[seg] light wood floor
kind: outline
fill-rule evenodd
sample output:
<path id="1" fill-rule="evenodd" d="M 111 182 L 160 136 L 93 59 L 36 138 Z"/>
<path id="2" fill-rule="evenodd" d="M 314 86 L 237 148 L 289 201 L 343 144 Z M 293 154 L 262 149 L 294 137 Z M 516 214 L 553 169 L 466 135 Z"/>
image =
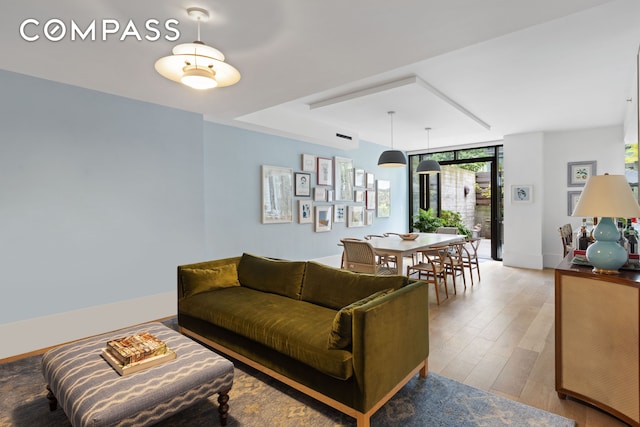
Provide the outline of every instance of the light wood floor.
<path id="1" fill-rule="evenodd" d="M 577 401 L 559 399 L 555 391 L 554 332 L 554 270 L 548 269 L 543 271 L 504 267 L 501 262 L 486 261 L 480 264 L 482 280 L 471 287 L 468 282 L 466 292 L 462 285 L 458 284 L 458 294 L 437 306 L 432 284 L 430 292 L 430 345 L 429 370 L 472 386 L 576 420 L 579 427 L 614 426 L 625 426 L 626 424 L 598 410 Z M 451 282 L 448 289 L 453 290 Z"/>

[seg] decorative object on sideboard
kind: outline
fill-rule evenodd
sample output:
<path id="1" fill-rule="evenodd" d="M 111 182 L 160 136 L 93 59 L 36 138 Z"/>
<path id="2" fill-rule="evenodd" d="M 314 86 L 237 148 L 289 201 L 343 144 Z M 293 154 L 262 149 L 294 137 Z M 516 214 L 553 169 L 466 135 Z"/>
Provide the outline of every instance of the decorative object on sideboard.
<path id="1" fill-rule="evenodd" d="M 618 242 L 620 234 L 612 218 L 635 218 L 640 217 L 640 208 L 624 175 L 606 175 L 591 176 L 587 182 L 576 206 L 573 212 L 573 216 L 586 217 L 601 217 L 593 233 L 596 242 L 588 247 L 586 254 L 588 260 L 594 267 L 594 272 L 608 274 L 617 274 L 619 268 L 627 262 L 628 258 L 627 252 Z"/>

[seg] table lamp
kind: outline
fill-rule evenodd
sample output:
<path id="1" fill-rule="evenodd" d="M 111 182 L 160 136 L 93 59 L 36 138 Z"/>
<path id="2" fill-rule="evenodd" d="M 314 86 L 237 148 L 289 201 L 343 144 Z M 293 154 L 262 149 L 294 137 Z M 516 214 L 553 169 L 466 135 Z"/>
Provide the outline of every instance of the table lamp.
<path id="1" fill-rule="evenodd" d="M 633 218 L 640 217 L 640 208 L 624 175 L 613 175 L 605 174 L 603 175 L 590 177 L 586 184 L 572 215 L 582 217 L 601 217 L 593 233 L 595 242 L 588 247 L 586 254 L 587 259 L 593 267 L 593 272 L 605 274 L 617 274 L 619 268 L 627 262 L 628 256 L 627 252 L 618 242 L 620 235 L 613 218 Z"/>

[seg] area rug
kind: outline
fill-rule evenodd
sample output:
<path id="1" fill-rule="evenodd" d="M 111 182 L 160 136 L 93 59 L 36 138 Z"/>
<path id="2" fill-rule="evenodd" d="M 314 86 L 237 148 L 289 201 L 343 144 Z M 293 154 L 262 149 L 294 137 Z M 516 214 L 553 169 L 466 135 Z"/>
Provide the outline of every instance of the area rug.
<path id="1" fill-rule="evenodd" d="M 426 379 L 415 377 L 371 417 L 371 426 L 454 426 L 463 427 L 488 426 L 575 426 L 575 421 L 492 394 L 435 374 L 430 372 Z M 234 385 L 230 393 L 228 427 L 278 426 L 285 427 L 313 426 L 324 427 L 355 426 L 355 420 L 235 360 L 236 367 Z M 66 427 L 70 425 L 62 409 L 50 412 L 40 365 L 41 356 L 33 356 L 0 365 L 0 426 L 30 427 L 35 426 Z M 216 396 L 211 396 L 190 408 L 162 422 L 158 426 L 183 426 L 218 425 Z"/>

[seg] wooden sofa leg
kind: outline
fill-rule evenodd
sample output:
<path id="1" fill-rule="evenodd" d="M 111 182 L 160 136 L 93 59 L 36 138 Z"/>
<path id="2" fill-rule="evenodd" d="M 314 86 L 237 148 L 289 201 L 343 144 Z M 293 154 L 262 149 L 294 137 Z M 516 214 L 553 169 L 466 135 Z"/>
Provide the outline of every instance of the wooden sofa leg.
<path id="1" fill-rule="evenodd" d="M 426 359 L 423 366 L 421 368 L 419 374 L 419 376 L 423 378 L 427 377 L 428 373 L 428 359 Z"/>
<path id="2" fill-rule="evenodd" d="M 356 426 L 359 427 L 370 427 L 370 416 L 371 415 L 367 414 L 358 413 L 356 416 Z"/>
<path id="3" fill-rule="evenodd" d="M 220 422 L 221 426 L 227 426 L 227 420 L 229 408 L 228 402 L 229 400 L 229 390 L 219 392 L 218 400 L 219 405 L 218 409 Z"/>

